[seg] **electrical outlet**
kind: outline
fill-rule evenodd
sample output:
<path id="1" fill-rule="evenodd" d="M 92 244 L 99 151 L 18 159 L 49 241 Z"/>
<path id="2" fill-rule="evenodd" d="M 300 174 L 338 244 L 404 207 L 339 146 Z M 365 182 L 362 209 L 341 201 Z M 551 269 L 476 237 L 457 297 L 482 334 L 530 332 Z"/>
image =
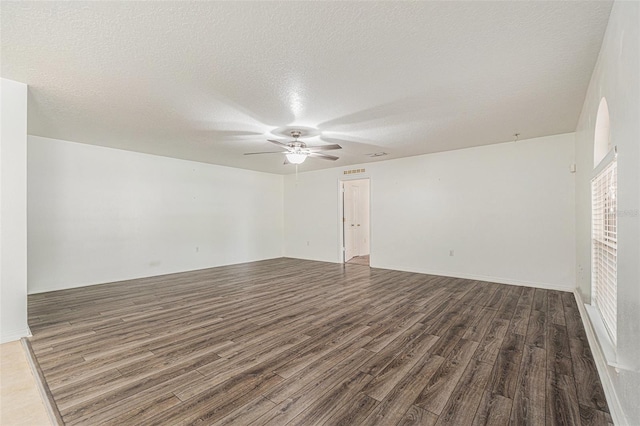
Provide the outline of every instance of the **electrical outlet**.
<path id="1" fill-rule="evenodd" d="M 199 247 L 196 247 L 195 250 L 197 252 L 199 252 Z"/>
<path id="2" fill-rule="evenodd" d="M 307 241 L 307 246 L 310 246 L 310 241 Z"/>
<path id="3" fill-rule="evenodd" d="M 450 257 L 454 256 L 454 250 L 450 250 L 449 252 L 449 256 L 452 256 Z"/>

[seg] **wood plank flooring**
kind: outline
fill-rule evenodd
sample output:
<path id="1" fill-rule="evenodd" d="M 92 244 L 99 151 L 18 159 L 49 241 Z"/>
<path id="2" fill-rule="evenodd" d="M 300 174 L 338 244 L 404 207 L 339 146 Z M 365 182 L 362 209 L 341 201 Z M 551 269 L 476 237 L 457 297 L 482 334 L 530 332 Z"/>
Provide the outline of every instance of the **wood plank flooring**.
<path id="1" fill-rule="evenodd" d="M 29 296 L 30 343 L 65 425 L 175 425 L 179 424 L 256 425 L 587 425 L 612 423 L 575 300 L 570 293 L 371 268 L 284 258 L 34 295 Z"/>

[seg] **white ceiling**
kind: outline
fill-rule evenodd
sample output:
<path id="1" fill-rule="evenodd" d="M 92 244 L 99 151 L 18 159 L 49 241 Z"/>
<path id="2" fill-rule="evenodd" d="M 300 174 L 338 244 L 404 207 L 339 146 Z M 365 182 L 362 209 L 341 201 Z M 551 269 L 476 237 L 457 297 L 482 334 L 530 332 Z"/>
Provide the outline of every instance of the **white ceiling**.
<path id="1" fill-rule="evenodd" d="M 574 131 L 605 30 L 612 2 L 608 1 L 426 2 L 1 2 L 2 77 L 30 84 L 28 125 L 30 134 L 275 173 L 293 173 L 293 165 L 283 165 L 282 155 L 243 156 L 243 152 L 279 150 L 267 141 L 284 128 L 300 126 L 316 128 L 320 135 L 304 140 L 310 145 L 337 142 L 343 146 L 336 163 L 309 158 L 299 169 L 307 170 L 377 161 L 365 155 L 385 150 L 387 159 L 509 141 L 517 131 L 522 139 Z"/>

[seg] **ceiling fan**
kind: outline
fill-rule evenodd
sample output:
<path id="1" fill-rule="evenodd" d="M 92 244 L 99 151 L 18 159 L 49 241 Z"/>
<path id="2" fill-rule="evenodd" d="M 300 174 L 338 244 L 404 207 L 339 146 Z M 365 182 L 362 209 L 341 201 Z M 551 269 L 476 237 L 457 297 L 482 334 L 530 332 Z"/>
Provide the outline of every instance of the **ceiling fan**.
<path id="1" fill-rule="evenodd" d="M 285 151 L 278 151 L 260 152 L 246 153 L 243 155 L 269 154 L 278 153 L 286 154 L 284 164 L 301 164 L 309 157 L 333 161 L 338 160 L 339 157 L 322 153 L 318 151 L 334 150 L 343 148 L 340 145 L 336 144 L 317 146 L 308 146 L 303 142 L 299 141 L 298 139 L 302 134 L 302 132 L 298 130 L 292 130 L 290 133 L 294 140 L 287 143 L 280 142 L 275 140 L 269 140 L 267 141 L 286 149 Z"/>

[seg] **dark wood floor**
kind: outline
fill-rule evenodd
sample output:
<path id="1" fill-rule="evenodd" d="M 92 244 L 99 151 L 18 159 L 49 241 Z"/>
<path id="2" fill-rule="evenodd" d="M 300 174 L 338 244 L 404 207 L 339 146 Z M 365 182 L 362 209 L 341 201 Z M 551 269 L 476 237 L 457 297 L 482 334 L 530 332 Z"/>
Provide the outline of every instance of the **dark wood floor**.
<path id="1" fill-rule="evenodd" d="M 159 425 L 164 424 L 310 425 L 314 424 L 447 425 L 601 425 L 611 422 L 603 392 L 574 298 L 570 293 L 369 268 L 290 259 L 279 259 L 29 296 L 29 321 L 33 334 L 31 345 L 65 424 Z"/>

